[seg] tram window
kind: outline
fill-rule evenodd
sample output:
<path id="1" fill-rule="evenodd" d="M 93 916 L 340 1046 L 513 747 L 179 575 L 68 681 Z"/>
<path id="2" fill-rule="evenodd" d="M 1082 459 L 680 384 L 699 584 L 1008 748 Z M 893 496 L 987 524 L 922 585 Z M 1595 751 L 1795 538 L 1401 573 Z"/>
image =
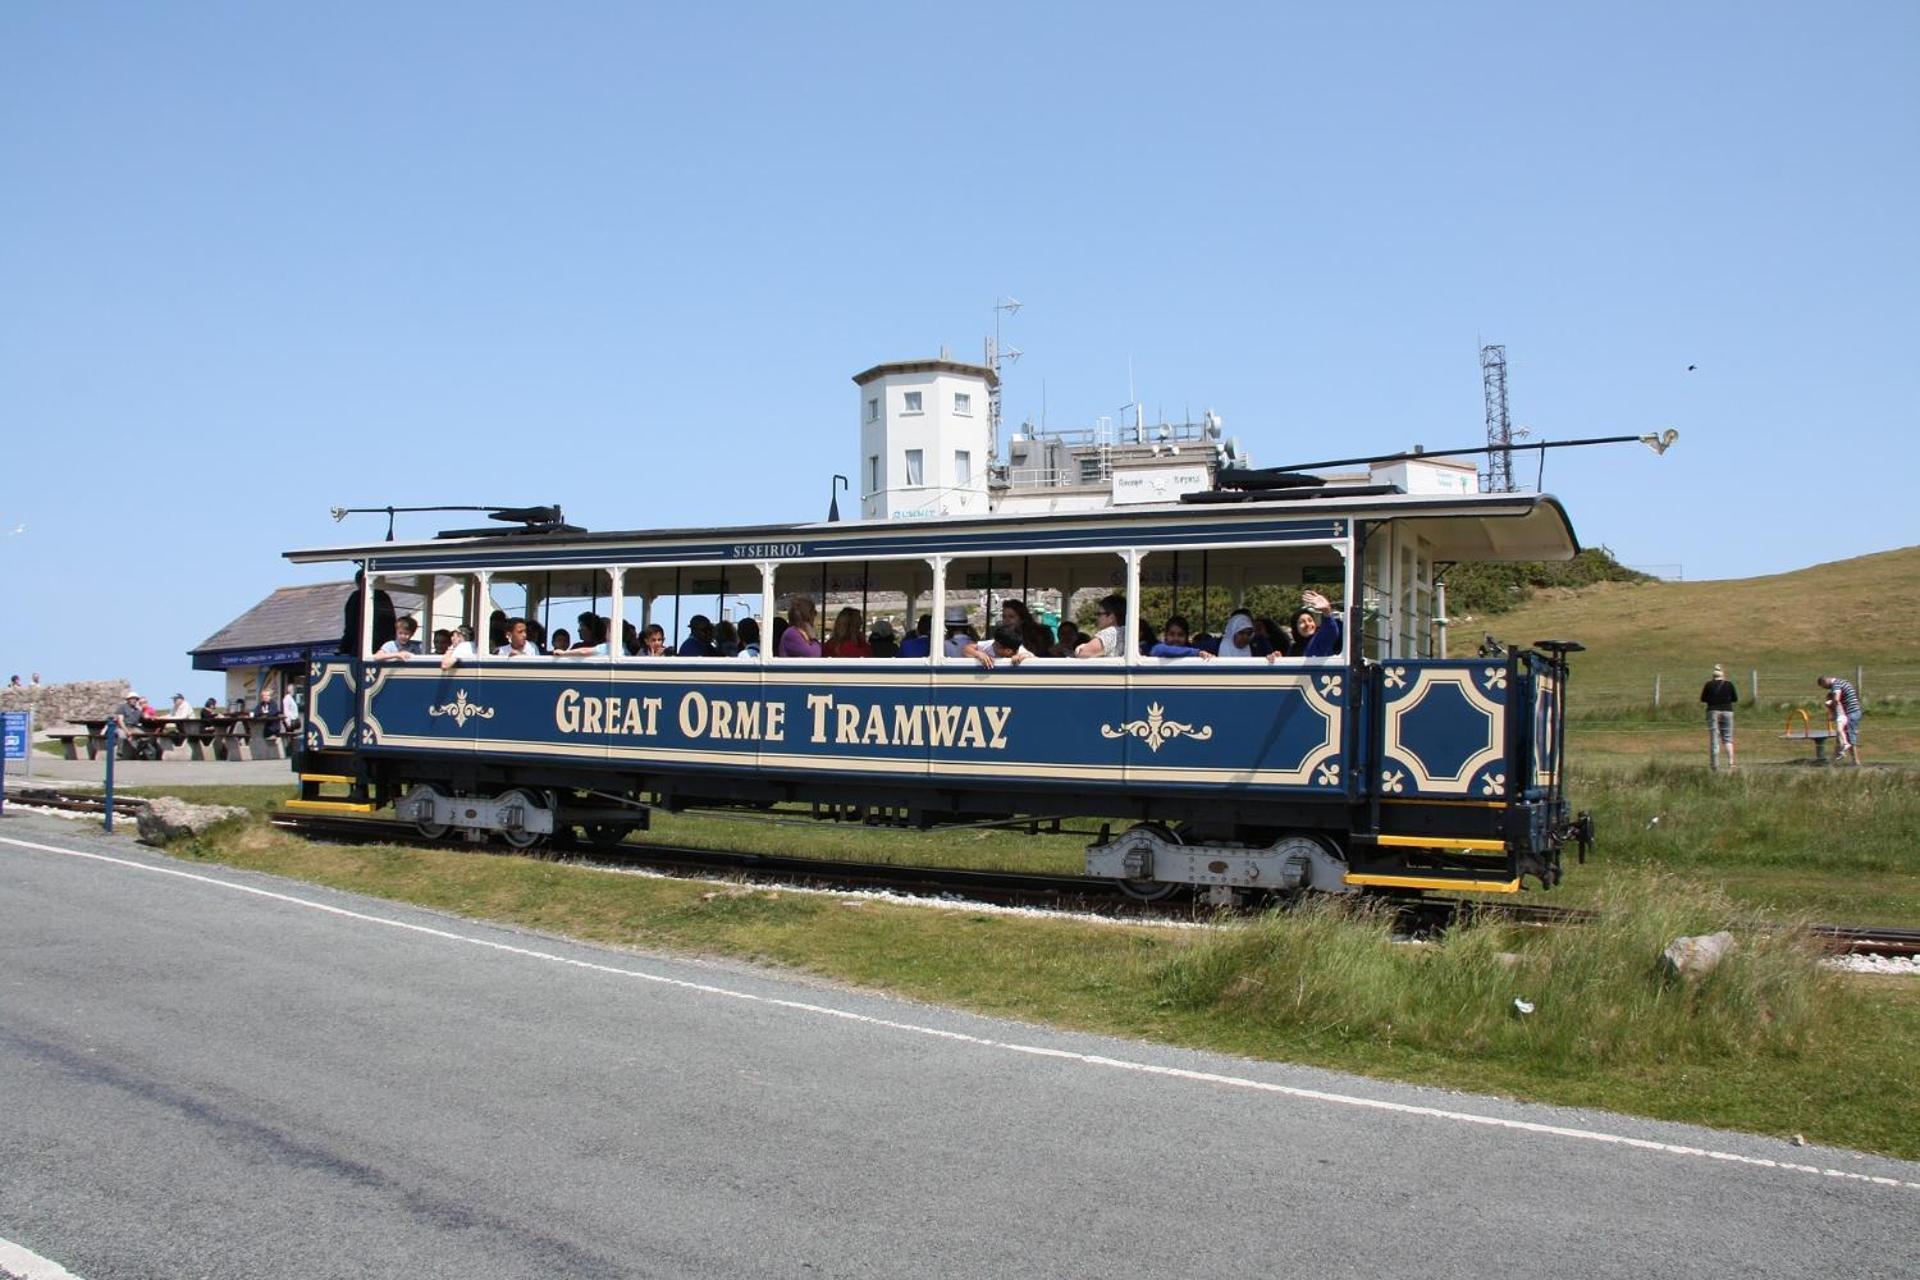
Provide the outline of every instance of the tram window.
<path id="1" fill-rule="evenodd" d="M 486 576 L 484 597 L 467 621 L 475 626 L 476 648 L 484 641 L 484 654 L 494 655 L 508 642 L 507 627 L 511 619 L 526 619 L 530 639 L 549 655 L 555 631 L 566 630 L 574 647 L 588 647 L 588 632 L 599 638 L 591 643 L 605 641 L 604 631 L 612 624 L 611 575 L 605 568 L 577 568 L 497 571 Z"/>
<path id="2" fill-rule="evenodd" d="M 1038 661 L 1053 658 L 1073 660 L 1072 650 L 1094 632 L 1093 613 L 1100 598 L 1127 590 L 1127 563 L 1117 550 L 1083 552 L 1026 554 L 1017 552 L 956 558 L 947 565 L 945 605 L 969 630 L 971 640 L 986 641 L 1001 624 L 1015 624 L 1025 645 Z M 937 619 L 933 628 L 937 640 L 946 636 L 945 619 Z"/>
<path id="3" fill-rule="evenodd" d="M 1204 649 L 1222 658 L 1300 657 L 1307 639 L 1293 630 L 1305 590 L 1319 592 L 1338 610 L 1344 598 L 1345 566 L 1337 548 L 1321 545 L 1269 547 L 1217 547 L 1204 550 L 1154 551 L 1142 557 L 1140 572 L 1140 616 L 1144 631 L 1159 642 L 1170 619 L 1184 622 L 1188 647 Z M 1227 634 L 1236 617 L 1252 624 L 1249 634 Z M 1140 652 L 1146 662 L 1162 661 L 1151 656 L 1151 643 L 1143 633 Z M 1236 633 L 1248 632 L 1246 626 L 1235 626 Z"/>
<path id="4" fill-rule="evenodd" d="M 818 562 L 786 562 L 776 567 L 773 588 L 773 619 L 761 621 L 761 643 L 766 654 L 781 657 L 897 657 L 914 650 L 905 644 L 919 618 L 932 610 L 933 576 L 930 564 L 922 559 Z M 804 632 L 788 641 L 782 633 L 797 620 Z M 876 647 L 874 641 L 877 624 L 887 623 Z"/>
<path id="5" fill-rule="evenodd" d="M 416 625 L 415 640 L 420 642 L 423 654 L 428 649 L 426 642 L 431 634 L 433 605 L 436 595 L 434 583 L 463 582 L 463 579 L 436 579 L 431 575 L 408 576 L 376 575 L 373 581 L 376 601 L 384 597 L 385 603 L 376 607 L 370 653 L 363 656 L 372 657 L 381 648 L 388 631 L 401 617 L 411 618 Z M 387 606 L 391 606 L 391 617 L 385 617 Z M 360 645 L 357 641 L 352 648 L 358 653 Z M 442 616 L 446 616 L 446 607 L 442 605 Z"/>
<path id="6" fill-rule="evenodd" d="M 762 575 L 752 563 L 707 564 L 676 566 L 652 565 L 625 569 L 621 591 L 623 630 L 619 647 L 624 657 L 641 658 L 664 656 L 706 660 L 732 660 L 740 656 L 739 624 L 750 617 L 757 620 L 762 608 Z M 661 629 L 661 653 L 654 653 L 646 637 L 652 627 Z"/>

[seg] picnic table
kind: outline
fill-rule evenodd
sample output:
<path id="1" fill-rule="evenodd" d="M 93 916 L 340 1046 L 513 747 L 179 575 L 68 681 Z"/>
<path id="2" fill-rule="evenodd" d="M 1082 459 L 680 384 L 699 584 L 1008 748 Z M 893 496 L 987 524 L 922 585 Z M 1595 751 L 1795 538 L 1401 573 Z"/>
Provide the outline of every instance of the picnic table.
<path id="1" fill-rule="evenodd" d="M 124 758 L 148 756 L 161 759 L 228 760 L 285 758 L 281 743 L 281 717 L 274 715 L 222 716 L 211 718 L 169 716 L 143 719 L 131 724 L 119 740 Z M 104 746 L 109 717 L 70 720 L 70 724 L 84 727 L 88 759 L 97 759 Z M 62 744 L 65 758 L 77 761 L 79 733 L 51 735 Z"/>

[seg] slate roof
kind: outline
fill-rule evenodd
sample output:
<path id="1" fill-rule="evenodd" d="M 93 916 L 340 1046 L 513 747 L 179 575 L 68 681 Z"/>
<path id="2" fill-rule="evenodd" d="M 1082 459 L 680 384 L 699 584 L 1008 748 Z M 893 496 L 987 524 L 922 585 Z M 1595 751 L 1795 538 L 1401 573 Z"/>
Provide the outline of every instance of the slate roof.
<path id="1" fill-rule="evenodd" d="M 278 588 L 273 594 L 232 621 L 189 652 L 194 655 L 247 650 L 263 650 L 312 645 L 331 645 L 340 639 L 345 606 L 354 584 L 350 581 Z M 395 607 L 403 612 L 418 611 L 420 600 L 405 593 L 394 593 Z"/>

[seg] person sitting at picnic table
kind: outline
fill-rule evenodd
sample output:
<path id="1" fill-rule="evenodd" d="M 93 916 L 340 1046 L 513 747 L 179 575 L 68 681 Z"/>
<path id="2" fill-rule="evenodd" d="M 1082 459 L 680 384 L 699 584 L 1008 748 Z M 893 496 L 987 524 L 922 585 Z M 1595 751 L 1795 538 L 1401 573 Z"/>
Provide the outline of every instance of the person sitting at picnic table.
<path id="1" fill-rule="evenodd" d="M 113 708 L 106 716 L 107 727 L 118 733 L 122 750 L 131 758 L 158 758 L 158 748 L 151 740 L 137 735 L 151 711 L 144 699 L 135 692 L 129 690 L 122 703 Z"/>
<path id="2" fill-rule="evenodd" d="M 199 710 L 199 718 L 203 720 L 211 720 L 221 718 L 224 713 L 216 697 L 209 697 Z"/>

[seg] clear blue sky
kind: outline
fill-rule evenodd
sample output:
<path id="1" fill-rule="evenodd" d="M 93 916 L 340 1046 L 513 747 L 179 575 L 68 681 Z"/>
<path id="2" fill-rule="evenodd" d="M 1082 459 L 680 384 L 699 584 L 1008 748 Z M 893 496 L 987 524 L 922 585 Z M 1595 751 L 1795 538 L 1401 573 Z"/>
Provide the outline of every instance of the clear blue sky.
<path id="1" fill-rule="evenodd" d="M 997 295 L 1019 296 L 1006 416 L 1083 424 L 1127 400 L 1128 359 L 1148 411 L 1215 408 L 1261 464 L 1482 439 L 1478 342 L 1508 344 L 1515 421 L 1550 439 L 1680 427 L 1684 440 L 1662 460 L 1636 448 L 1559 453 L 1546 470 L 1586 542 L 1699 579 L 1768 573 L 1916 542 L 1920 8 L 1910 4 L 1045 6 L 465 4 L 8 4 L 0 18 L 0 674 L 132 678 L 147 695 L 216 692 L 218 677 L 188 674 L 184 652 L 278 585 L 328 576 L 284 564 L 281 550 L 382 533 L 370 519 L 336 528 L 332 505 L 561 502 L 575 521 L 605 528 L 820 518 L 832 471 L 855 472 L 858 369 L 939 351 L 976 359 Z"/>

